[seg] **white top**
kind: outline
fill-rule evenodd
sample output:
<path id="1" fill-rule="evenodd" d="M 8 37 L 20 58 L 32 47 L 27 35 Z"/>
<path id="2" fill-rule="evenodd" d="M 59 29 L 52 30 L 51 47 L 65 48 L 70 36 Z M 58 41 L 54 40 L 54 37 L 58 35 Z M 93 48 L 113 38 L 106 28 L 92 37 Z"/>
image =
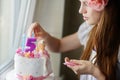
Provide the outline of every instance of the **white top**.
<path id="1" fill-rule="evenodd" d="M 79 28 L 78 33 L 78 37 L 80 41 L 81 44 L 85 47 L 86 47 L 87 41 L 89 37 L 89 34 L 91 30 L 93 27 L 93 26 L 88 25 L 85 21 Z M 80 80 L 97 80 L 94 76 L 90 75 L 86 74 L 88 75 L 80 75 Z M 90 57 L 90 61 L 96 54 L 96 53 L 93 49 Z M 119 47 L 118 60 L 120 63 L 120 47 Z M 93 62 L 94 62 L 94 61 L 93 60 Z"/>

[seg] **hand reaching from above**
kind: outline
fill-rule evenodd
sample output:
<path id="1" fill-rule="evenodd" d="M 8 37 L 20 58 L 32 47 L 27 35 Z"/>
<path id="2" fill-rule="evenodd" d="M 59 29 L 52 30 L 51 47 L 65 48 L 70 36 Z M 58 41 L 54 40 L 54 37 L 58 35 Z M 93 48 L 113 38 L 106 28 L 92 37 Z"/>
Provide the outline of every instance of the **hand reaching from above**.
<path id="1" fill-rule="evenodd" d="M 39 39 L 45 39 L 47 37 L 48 33 L 45 31 L 43 29 L 40 25 L 39 23 L 35 22 L 36 23 L 32 23 L 29 28 L 27 33 L 29 38 L 30 37 L 32 36 L 32 32 L 34 32 L 35 37 Z"/>
<path id="2" fill-rule="evenodd" d="M 54 37 L 53 37 L 49 34 L 41 27 L 39 23 L 35 22 L 36 23 L 32 23 L 29 28 L 27 32 L 27 36 L 30 37 L 31 37 L 34 32 L 34 37 L 36 37 L 38 41 L 41 40 L 43 40 L 46 45 L 46 46 L 49 50 L 54 52 L 58 52 L 60 47 L 60 40 Z"/>

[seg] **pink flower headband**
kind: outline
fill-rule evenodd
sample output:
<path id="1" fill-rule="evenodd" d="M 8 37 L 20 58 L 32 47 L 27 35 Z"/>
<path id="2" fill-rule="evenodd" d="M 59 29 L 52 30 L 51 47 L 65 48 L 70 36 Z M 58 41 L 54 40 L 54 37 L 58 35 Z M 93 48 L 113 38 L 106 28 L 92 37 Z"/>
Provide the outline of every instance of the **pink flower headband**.
<path id="1" fill-rule="evenodd" d="M 108 2 L 108 0 L 87 0 L 88 4 L 88 6 L 92 8 L 97 11 L 102 11 L 107 4 Z"/>

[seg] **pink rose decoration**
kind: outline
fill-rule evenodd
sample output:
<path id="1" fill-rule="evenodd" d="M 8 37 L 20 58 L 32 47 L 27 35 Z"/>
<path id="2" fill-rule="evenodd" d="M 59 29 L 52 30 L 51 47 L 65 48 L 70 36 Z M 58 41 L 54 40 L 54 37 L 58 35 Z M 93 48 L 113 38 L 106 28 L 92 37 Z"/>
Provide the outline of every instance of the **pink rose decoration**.
<path id="1" fill-rule="evenodd" d="M 39 58 L 40 56 L 40 54 L 38 53 L 34 55 L 35 58 Z"/>
<path id="2" fill-rule="evenodd" d="M 21 48 L 18 48 L 16 51 L 17 54 L 21 56 L 25 56 L 24 55 Z"/>
<path id="3" fill-rule="evenodd" d="M 88 2 L 88 6 L 92 8 L 97 11 L 102 11 L 107 4 L 108 2 L 108 0 L 87 0 Z"/>
<path id="4" fill-rule="evenodd" d="M 23 49 L 19 48 L 16 50 L 16 53 L 20 54 L 19 53 L 23 51 L 21 50 Z"/>
<path id="5" fill-rule="evenodd" d="M 50 57 L 47 51 L 45 50 L 44 49 L 43 55 L 48 56 L 46 57 Z"/>
<path id="6" fill-rule="evenodd" d="M 30 58 L 34 58 L 34 53 L 30 53 Z"/>
<path id="7" fill-rule="evenodd" d="M 34 79 L 32 75 L 30 75 L 28 80 L 34 80 Z"/>

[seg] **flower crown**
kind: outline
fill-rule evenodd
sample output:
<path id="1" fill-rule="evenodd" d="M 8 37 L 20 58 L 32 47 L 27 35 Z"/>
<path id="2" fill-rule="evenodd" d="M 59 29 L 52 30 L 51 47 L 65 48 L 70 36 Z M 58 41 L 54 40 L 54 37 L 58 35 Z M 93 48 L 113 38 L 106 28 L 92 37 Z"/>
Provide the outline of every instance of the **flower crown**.
<path id="1" fill-rule="evenodd" d="M 88 4 L 88 6 L 92 8 L 97 11 L 102 11 L 107 4 L 108 2 L 108 0 L 87 0 Z"/>

